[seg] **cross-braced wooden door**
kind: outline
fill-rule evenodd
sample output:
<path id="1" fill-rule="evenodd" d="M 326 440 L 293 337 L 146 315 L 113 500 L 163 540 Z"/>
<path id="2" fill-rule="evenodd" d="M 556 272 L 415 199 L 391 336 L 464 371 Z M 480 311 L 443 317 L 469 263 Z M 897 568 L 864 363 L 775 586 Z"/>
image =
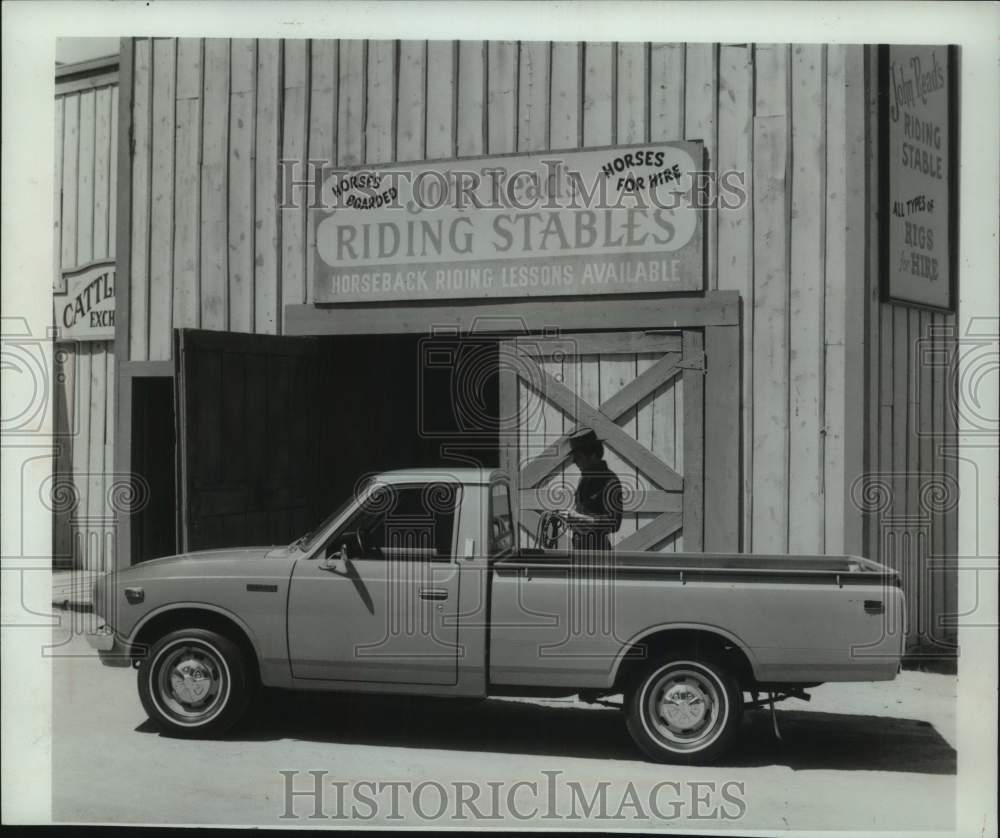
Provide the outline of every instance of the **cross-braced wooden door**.
<path id="1" fill-rule="evenodd" d="M 696 329 L 665 332 L 614 332 L 516 338 L 501 344 L 500 361 L 504 464 L 510 473 L 518 501 L 522 545 L 533 546 L 540 512 L 571 507 L 579 473 L 569 459 L 568 434 L 578 425 L 588 425 L 604 440 L 606 462 L 622 481 L 625 513 L 620 531 L 612 538 L 617 550 L 699 551 L 703 549 L 704 391 L 705 359 L 702 333 Z"/>

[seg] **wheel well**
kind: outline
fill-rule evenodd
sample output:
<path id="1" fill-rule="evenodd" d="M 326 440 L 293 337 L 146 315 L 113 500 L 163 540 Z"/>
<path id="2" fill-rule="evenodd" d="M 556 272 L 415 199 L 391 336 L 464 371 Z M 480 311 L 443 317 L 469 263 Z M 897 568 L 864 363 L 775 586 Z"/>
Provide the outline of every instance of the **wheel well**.
<path id="1" fill-rule="evenodd" d="M 690 655 L 696 659 L 708 657 L 728 667 L 735 676 L 743 689 L 751 689 L 756 682 L 750 661 L 742 649 L 731 640 L 710 630 L 688 629 L 665 629 L 653 633 L 630 645 L 627 649 L 616 674 L 613 692 L 625 691 L 634 677 L 651 661 L 662 657 L 666 654 L 681 652 Z"/>
<path id="2" fill-rule="evenodd" d="M 166 611 L 155 616 L 142 626 L 132 642 L 132 653 L 133 662 L 141 660 L 149 646 L 170 632 L 182 628 L 201 628 L 214 631 L 228 638 L 239 647 L 250 664 L 255 677 L 259 678 L 259 664 L 256 651 L 249 637 L 241 626 L 234 620 L 217 612 L 195 608 L 184 608 Z"/>

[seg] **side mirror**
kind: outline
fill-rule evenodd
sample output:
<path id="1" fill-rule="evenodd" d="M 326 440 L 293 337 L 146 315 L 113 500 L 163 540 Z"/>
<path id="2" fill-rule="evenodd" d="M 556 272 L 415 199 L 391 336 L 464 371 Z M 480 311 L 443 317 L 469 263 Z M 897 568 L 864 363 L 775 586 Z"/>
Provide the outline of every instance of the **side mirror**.
<path id="1" fill-rule="evenodd" d="M 322 570 L 343 574 L 347 573 L 351 564 L 352 556 L 359 557 L 363 555 L 363 540 L 360 534 L 355 532 L 350 532 L 343 535 L 327 549 L 327 552 L 320 566 Z"/>

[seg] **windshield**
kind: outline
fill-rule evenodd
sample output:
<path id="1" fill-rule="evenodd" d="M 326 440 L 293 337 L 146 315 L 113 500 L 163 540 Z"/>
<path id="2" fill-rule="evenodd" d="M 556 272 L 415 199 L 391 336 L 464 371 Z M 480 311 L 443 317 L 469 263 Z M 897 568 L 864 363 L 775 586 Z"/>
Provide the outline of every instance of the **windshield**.
<path id="1" fill-rule="evenodd" d="M 341 516 L 350 505 L 354 502 L 355 497 L 350 497 L 341 504 L 317 526 L 312 530 L 301 536 L 292 543 L 291 547 L 298 547 L 301 551 L 306 552 L 310 551 L 314 546 L 316 541 L 329 527 L 337 518 Z"/>

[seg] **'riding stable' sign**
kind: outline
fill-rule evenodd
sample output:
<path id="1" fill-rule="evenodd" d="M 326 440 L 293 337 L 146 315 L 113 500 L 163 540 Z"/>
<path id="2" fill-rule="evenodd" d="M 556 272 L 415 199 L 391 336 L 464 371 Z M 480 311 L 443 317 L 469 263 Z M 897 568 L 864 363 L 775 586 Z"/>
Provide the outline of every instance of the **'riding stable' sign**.
<path id="1" fill-rule="evenodd" d="M 704 168 L 701 142 L 678 142 L 377 166 L 354 170 L 321 169 L 312 200 L 314 300 L 319 303 L 377 302 L 393 300 L 551 296 L 661 291 L 698 291 L 704 288 L 701 208 L 707 190 L 698 173 Z"/>
<path id="2" fill-rule="evenodd" d="M 945 309 L 953 309 L 954 257 L 956 245 L 954 218 L 957 207 L 956 194 L 955 147 L 954 57 L 947 46 L 891 46 L 882 48 L 881 85 L 883 96 L 881 119 L 883 138 L 881 204 L 883 219 L 883 299 Z"/>

